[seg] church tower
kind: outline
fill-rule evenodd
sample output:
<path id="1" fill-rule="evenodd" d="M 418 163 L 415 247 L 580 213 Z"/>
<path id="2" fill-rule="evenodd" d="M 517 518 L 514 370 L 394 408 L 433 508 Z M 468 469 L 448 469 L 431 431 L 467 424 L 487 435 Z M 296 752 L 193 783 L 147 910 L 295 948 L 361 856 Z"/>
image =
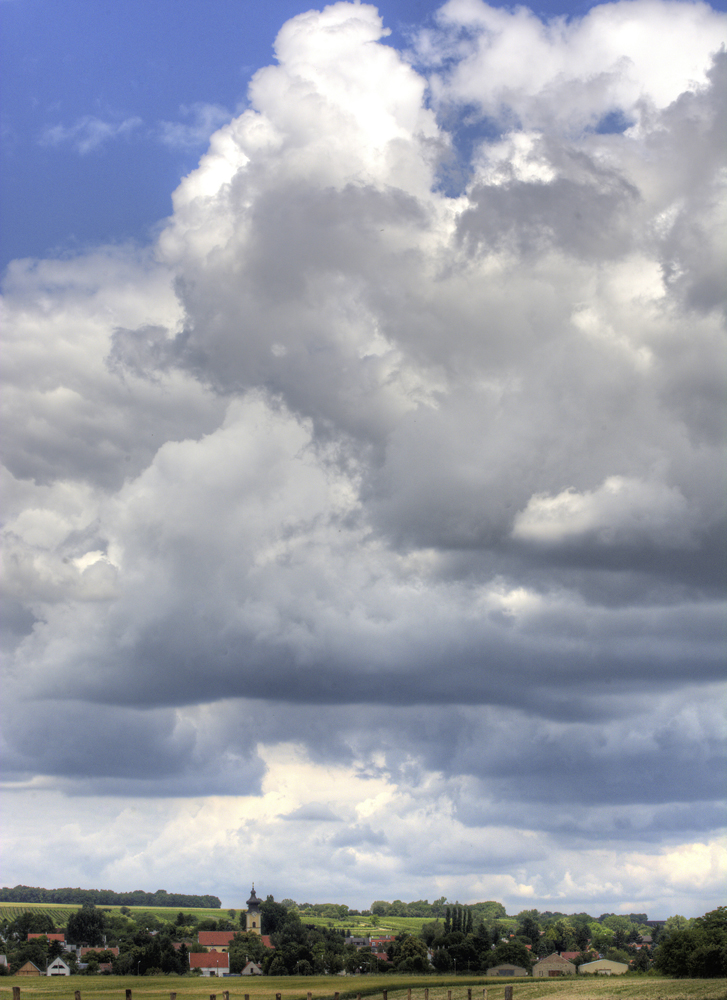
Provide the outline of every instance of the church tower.
<path id="1" fill-rule="evenodd" d="M 256 895 L 253 883 L 250 897 L 247 901 L 246 932 L 261 935 L 261 924 L 260 901 Z"/>

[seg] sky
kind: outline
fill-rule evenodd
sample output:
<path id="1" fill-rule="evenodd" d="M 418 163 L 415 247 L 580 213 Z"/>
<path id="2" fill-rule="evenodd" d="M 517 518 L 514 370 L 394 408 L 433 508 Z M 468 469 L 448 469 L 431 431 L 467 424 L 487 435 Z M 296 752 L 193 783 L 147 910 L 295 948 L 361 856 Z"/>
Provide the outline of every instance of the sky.
<path id="1" fill-rule="evenodd" d="M 375 899 L 501 900 L 510 914 L 526 909 L 696 916 L 724 902 L 725 852 L 725 173 L 727 18 L 724 6 L 661 0 L 509 8 L 472 0 L 333 4 L 217 2 L 100 3 L 2 0 L 3 44 L 3 840 L 2 883 L 218 894 L 224 906 L 242 906 L 253 880 L 260 895 L 365 908 Z"/>

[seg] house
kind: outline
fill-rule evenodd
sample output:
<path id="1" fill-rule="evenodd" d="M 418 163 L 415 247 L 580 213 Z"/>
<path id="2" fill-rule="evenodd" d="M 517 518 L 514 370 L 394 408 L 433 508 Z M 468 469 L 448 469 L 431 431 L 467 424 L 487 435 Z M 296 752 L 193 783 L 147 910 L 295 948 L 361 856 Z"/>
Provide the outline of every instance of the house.
<path id="1" fill-rule="evenodd" d="M 199 931 L 198 936 L 198 943 L 210 950 L 221 951 L 227 951 L 230 943 L 238 931 Z"/>
<path id="2" fill-rule="evenodd" d="M 27 961 L 15 974 L 16 976 L 29 977 L 42 976 L 43 974 L 40 969 L 31 962 Z"/>
<path id="3" fill-rule="evenodd" d="M 70 968 L 59 956 L 47 967 L 46 974 L 48 976 L 71 976 Z"/>
<path id="4" fill-rule="evenodd" d="M 219 976 L 229 973 L 229 955 L 225 952 L 221 951 L 217 952 L 194 953 L 189 954 L 190 969 L 200 969 L 203 976 Z"/>
<path id="5" fill-rule="evenodd" d="M 28 933 L 27 938 L 29 940 L 45 938 L 50 942 L 53 941 L 57 941 L 64 945 L 65 945 L 65 933 Z"/>
<path id="6" fill-rule="evenodd" d="M 261 975 L 263 974 L 261 965 L 252 961 L 248 961 L 242 970 L 241 974 L 249 976 L 250 975 Z"/>
<path id="7" fill-rule="evenodd" d="M 568 961 L 573 962 L 581 953 L 577 951 L 562 951 L 560 953 L 561 957 L 566 959 Z"/>
<path id="8" fill-rule="evenodd" d="M 581 973 L 603 975 L 621 975 L 627 972 L 629 968 L 628 964 L 618 962 L 605 959 L 598 959 L 600 960 L 582 964 L 577 971 Z"/>
<path id="9" fill-rule="evenodd" d="M 554 953 L 535 964 L 532 971 L 534 976 L 549 977 L 572 975 L 576 973 L 576 969 L 575 965 L 556 953 Z"/>
<path id="10" fill-rule="evenodd" d="M 487 976 L 499 976 L 518 977 L 527 976 L 528 974 L 526 969 L 512 965 L 502 964 L 488 969 L 486 973 Z"/>
<path id="11" fill-rule="evenodd" d="M 100 946 L 95 947 L 87 946 L 82 946 L 77 950 L 77 954 L 80 959 L 90 953 L 108 952 L 117 957 L 119 956 L 119 947 L 117 946 L 110 947 Z"/>

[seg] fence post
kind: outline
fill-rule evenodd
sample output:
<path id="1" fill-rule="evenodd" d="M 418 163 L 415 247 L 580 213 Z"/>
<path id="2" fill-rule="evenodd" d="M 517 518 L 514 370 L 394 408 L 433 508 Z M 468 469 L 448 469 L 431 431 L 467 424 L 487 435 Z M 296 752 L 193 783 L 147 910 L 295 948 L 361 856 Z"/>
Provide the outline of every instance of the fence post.
<path id="1" fill-rule="evenodd" d="M 487 1000 L 487 988 L 483 988 L 483 1000 Z"/>
<path id="2" fill-rule="evenodd" d="M 229 1000 L 229 991 L 224 991 L 222 995 L 223 996 L 223 1000 Z"/>
<path id="3" fill-rule="evenodd" d="M 80 990 L 76 990 L 74 993 L 74 1000 L 81 1000 L 81 994 Z"/>
<path id="4" fill-rule="evenodd" d="M 472 992 L 471 988 L 468 988 L 467 993 L 467 1000 L 472 1000 Z"/>
<path id="5" fill-rule="evenodd" d="M 411 987 L 409 987 L 407 991 L 407 1000 L 411 1000 Z"/>
<path id="6" fill-rule="evenodd" d="M 510 985 L 505 986 L 504 1000 L 513 1000 L 513 987 L 514 986 Z"/>
<path id="7" fill-rule="evenodd" d="M 125 1000 L 132 1000 L 132 989 L 128 988 L 125 991 Z"/>
<path id="8" fill-rule="evenodd" d="M 215 994 L 210 994 L 209 1000 L 217 1000 L 217 995 Z"/>
<path id="9" fill-rule="evenodd" d="M 429 988 L 425 988 L 424 993 L 424 1000 L 429 1000 Z"/>
<path id="10" fill-rule="evenodd" d="M 451 989 L 447 991 L 447 1000 L 452 1000 L 452 993 Z"/>
<path id="11" fill-rule="evenodd" d="M 335 992 L 334 995 L 334 1000 L 340 1000 L 340 997 L 339 992 Z"/>
<path id="12" fill-rule="evenodd" d="M 307 995 L 307 1000 L 312 1000 L 312 996 L 311 992 L 308 992 Z M 248 1000 L 248 998 L 245 999 Z"/>
<path id="13" fill-rule="evenodd" d="M 170 1000 L 176 1000 L 177 996 L 176 992 L 170 992 Z"/>
<path id="14" fill-rule="evenodd" d="M 12 989 L 13 996 L 13 1000 L 20 1000 L 20 987 L 16 986 L 13 986 Z"/>
<path id="15" fill-rule="evenodd" d="M 388 992 L 387 990 L 383 990 L 382 992 L 383 996 L 383 1000 L 388 1000 Z"/>

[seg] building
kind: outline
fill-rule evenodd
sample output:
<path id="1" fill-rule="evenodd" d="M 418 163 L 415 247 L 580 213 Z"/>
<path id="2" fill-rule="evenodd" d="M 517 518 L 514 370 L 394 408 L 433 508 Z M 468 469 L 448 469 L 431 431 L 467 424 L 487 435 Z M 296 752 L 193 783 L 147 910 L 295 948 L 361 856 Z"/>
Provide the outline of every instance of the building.
<path id="1" fill-rule="evenodd" d="M 224 974 L 229 974 L 229 956 L 226 952 L 219 951 L 219 952 L 189 953 L 190 969 L 200 969 L 203 976 L 221 976 Z"/>
<path id="2" fill-rule="evenodd" d="M 16 976 L 27 977 L 31 977 L 42 976 L 43 974 L 40 969 L 31 962 L 27 961 L 15 974 Z"/>
<path id="3" fill-rule="evenodd" d="M 509 964 L 503 964 L 489 968 L 486 973 L 487 976 L 499 976 L 518 977 L 527 976 L 528 974 L 526 969 Z"/>
<path id="4" fill-rule="evenodd" d="M 600 960 L 582 964 L 577 971 L 581 973 L 603 975 L 621 975 L 627 972 L 629 968 L 628 964 L 618 962 L 605 959 L 598 959 Z"/>
<path id="5" fill-rule="evenodd" d="M 59 956 L 47 967 L 46 974 L 48 976 L 71 976 L 70 968 Z"/>
<path id="6" fill-rule="evenodd" d="M 532 971 L 534 976 L 549 977 L 572 975 L 576 973 L 576 966 L 572 963 L 563 958 L 558 953 L 554 953 L 535 964 Z"/>
<path id="7" fill-rule="evenodd" d="M 230 943 L 238 931 L 198 931 L 198 943 L 210 950 L 221 951 L 227 951 Z"/>
<path id="8" fill-rule="evenodd" d="M 57 941 L 64 945 L 65 943 L 65 937 L 64 933 L 28 933 L 27 940 L 46 938 L 48 942 Z"/>
<path id="9" fill-rule="evenodd" d="M 248 961 L 241 971 L 241 974 L 246 976 L 255 975 L 262 975 L 263 973 L 261 965 L 252 961 Z"/>
<path id="10" fill-rule="evenodd" d="M 256 895 L 253 883 L 250 897 L 247 901 L 246 928 L 246 932 L 261 935 L 261 924 L 260 901 Z"/>

